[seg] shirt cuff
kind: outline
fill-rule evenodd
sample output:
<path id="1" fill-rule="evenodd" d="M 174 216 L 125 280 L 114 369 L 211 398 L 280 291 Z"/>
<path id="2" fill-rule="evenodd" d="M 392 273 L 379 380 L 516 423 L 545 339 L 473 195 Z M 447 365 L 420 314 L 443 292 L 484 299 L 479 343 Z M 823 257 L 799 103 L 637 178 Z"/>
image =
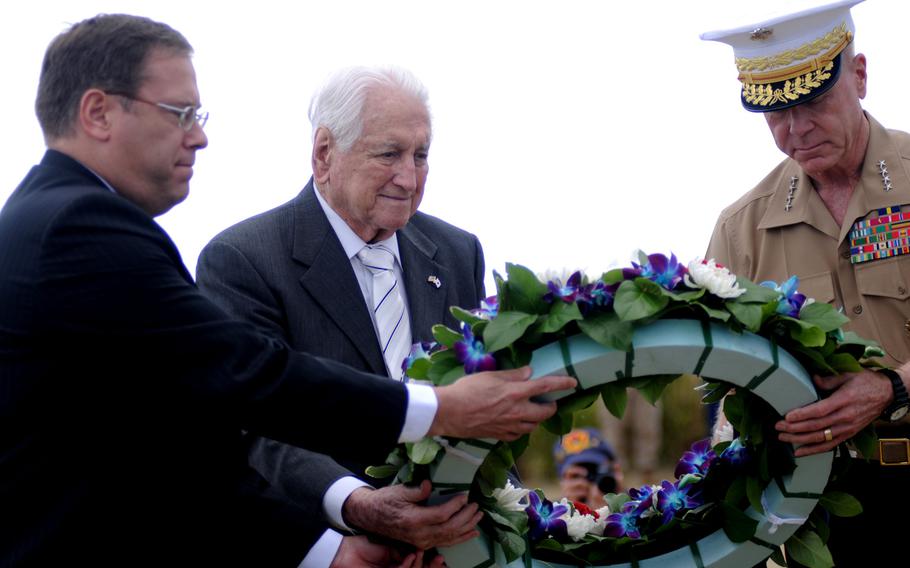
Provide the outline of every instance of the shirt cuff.
<path id="1" fill-rule="evenodd" d="M 344 503 L 351 494 L 357 489 L 369 485 L 356 477 L 350 476 L 345 476 L 335 481 L 327 490 L 323 498 L 323 509 L 332 526 L 341 530 L 351 531 L 350 527 L 345 524 L 342 512 Z"/>
<path id="2" fill-rule="evenodd" d="M 398 442 L 416 442 L 423 438 L 430 429 L 436 414 L 438 403 L 433 387 L 409 383 L 405 385 L 408 391 L 408 405 L 404 424 Z"/>
<path id="3" fill-rule="evenodd" d="M 323 534 L 309 550 L 298 568 L 329 568 L 340 547 L 343 538 L 341 534 L 333 530 L 327 530 Z"/>

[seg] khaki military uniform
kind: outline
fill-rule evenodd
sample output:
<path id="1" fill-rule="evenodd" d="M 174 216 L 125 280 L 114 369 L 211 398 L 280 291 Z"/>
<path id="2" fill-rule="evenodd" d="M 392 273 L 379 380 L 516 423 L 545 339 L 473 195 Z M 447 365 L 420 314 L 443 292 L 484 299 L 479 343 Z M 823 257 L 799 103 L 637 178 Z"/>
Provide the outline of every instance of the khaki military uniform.
<path id="1" fill-rule="evenodd" d="M 712 236 L 707 255 L 730 268 L 733 272 L 756 281 L 772 280 L 779 283 L 793 275 L 799 276 L 799 292 L 818 301 L 832 303 L 851 318 L 849 328 L 860 336 L 878 341 L 887 353 L 886 363 L 895 367 L 910 359 L 910 253 L 852 264 L 850 233 L 857 221 L 877 218 L 883 208 L 900 206 L 902 212 L 910 212 L 910 135 L 901 131 L 887 130 L 867 114 L 870 125 L 870 138 L 860 180 L 849 202 L 843 225 L 838 226 L 806 175 L 795 161 L 788 158 L 773 170 L 760 184 L 722 212 Z"/>

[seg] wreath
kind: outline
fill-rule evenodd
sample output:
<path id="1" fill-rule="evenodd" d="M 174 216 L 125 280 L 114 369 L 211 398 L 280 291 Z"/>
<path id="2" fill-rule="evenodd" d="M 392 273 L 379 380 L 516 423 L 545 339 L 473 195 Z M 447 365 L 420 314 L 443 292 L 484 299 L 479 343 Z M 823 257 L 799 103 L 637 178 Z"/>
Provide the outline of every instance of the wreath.
<path id="1" fill-rule="evenodd" d="M 558 412 L 542 425 L 559 436 L 571 431 L 574 413 L 601 400 L 618 419 L 624 415 L 627 388 L 637 388 L 653 404 L 672 381 L 686 373 L 702 377 L 705 403 L 724 401 L 723 411 L 731 427 L 723 441 L 699 440 L 681 457 L 674 474 L 677 479 L 606 495 L 603 507 L 592 509 L 576 502 L 550 500 L 540 491 L 515 487 L 507 475 L 529 443 L 528 435 L 514 442 L 436 437 L 398 446 L 383 465 L 367 469 L 375 477 L 393 477 L 399 483 L 433 482 L 432 504 L 466 491 L 484 512 L 480 537 L 442 551 L 450 567 L 554 565 L 614 565 L 729 566 L 753 565 L 768 557 L 785 566 L 781 544 L 789 557 L 811 568 L 834 565 L 827 547 L 827 517 L 857 515 L 862 507 L 851 495 L 830 488 L 834 451 L 795 459 L 792 445 L 779 442 L 773 425 L 785 412 L 818 399 L 810 377 L 880 367 L 881 347 L 841 328 L 850 320 L 827 303 L 817 303 L 798 292 L 798 278 L 755 284 L 714 262 L 697 259 L 685 266 L 672 256 L 640 254 L 631 267 L 608 271 L 594 281 L 577 271 L 565 281 L 544 282 L 525 266 L 506 264 L 506 279 L 494 272 L 497 294 L 472 311 L 452 306 L 451 312 L 462 325 L 460 332 L 439 324 L 433 327 L 435 342 L 416 344 L 403 365 L 408 379 L 443 386 L 474 372 L 532 365 L 536 376 L 567 373 L 579 381 L 575 392 L 550 393 L 550 400 L 558 400 Z M 871 455 L 877 439 L 871 425 L 849 441 L 864 455 Z"/>

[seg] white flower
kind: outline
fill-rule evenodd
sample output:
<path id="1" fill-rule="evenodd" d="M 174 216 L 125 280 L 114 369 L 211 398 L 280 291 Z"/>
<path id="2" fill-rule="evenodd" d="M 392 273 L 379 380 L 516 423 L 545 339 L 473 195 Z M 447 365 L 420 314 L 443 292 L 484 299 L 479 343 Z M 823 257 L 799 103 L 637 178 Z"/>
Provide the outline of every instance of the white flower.
<path id="1" fill-rule="evenodd" d="M 599 517 L 595 519 L 594 526 L 590 529 L 590 533 L 598 536 L 602 536 L 606 525 L 607 518 L 611 513 L 609 506 L 605 506 L 595 511 Z"/>
<path id="2" fill-rule="evenodd" d="M 568 534 L 575 542 L 582 540 L 588 534 L 595 530 L 597 522 L 593 515 L 587 515 L 579 512 L 569 503 L 567 499 L 563 498 L 560 503 L 567 506 L 568 510 L 560 518 L 565 521 Z M 599 535 L 603 533 L 603 529 L 601 526 Z"/>
<path id="3" fill-rule="evenodd" d="M 745 289 L 737 287 L 736 276 L 726 268 L 717 264 L 713 259 L 707 261 L 697 258 L 688 264 L 688 273 L 685 277 L 685 282 L 689 287 L 706 289 L 711 293 L 721 298 L 735 298 L 745 293 Z"/>
<path id="4" fill-rule="evenodd" d="M 734 429 L 731 423 L 725 420 L 720 424 L 715 427 L 712 438 L 712 446 L 722 442 L 731 442 L 734 437 Z"/>
<path id="5" fill-rule="evenodd" d="M 508 479 L 504 488 L 500 488 L 494 489 L 492 495 L 497 502 L 498 507 L 505 511 L 524 511 L 527 505 L 520 502 L 526 498 L 529 492 L 529 489 L 518 488 L 514 487 Z"/>

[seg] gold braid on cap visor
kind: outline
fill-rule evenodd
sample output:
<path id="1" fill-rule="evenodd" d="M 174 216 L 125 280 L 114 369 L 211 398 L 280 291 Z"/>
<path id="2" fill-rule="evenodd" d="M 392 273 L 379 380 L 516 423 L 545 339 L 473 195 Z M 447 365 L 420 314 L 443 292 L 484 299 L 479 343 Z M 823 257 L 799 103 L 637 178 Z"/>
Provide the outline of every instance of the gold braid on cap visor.
<path id="1" fill-rule="evenodd" d="M 835 29 L 833 33 L 840 31 L 844 32 L 839 41 L 818 57 L 805 61 L 794 66 L 765 73 L 751 73 L 741 72 L 739 79 L 743 84 L 742 98 L 749 104 L 763 107 L 780 103 L 796 101 L 802 96 L 811 94 L 813 90 L 822 86 L 824 82 L 831 78 L 831 71 L 834 66 L 833 61 L 852 40 L 853 35 L 843 27 Z M 773 83 L 785 82 L 775 89 Z M 795 52 L 794 50 L 775 57 Z M 804 47 L 815 45 L 815 42 Z"/>

